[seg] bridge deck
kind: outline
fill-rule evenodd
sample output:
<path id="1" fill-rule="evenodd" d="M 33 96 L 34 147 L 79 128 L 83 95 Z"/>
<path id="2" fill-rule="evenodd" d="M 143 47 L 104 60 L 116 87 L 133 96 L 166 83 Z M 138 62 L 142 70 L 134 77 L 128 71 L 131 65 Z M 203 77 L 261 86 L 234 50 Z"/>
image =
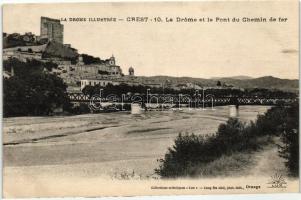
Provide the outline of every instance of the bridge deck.
<path id="1" fill-rule="evenodd" d="M 145 94 L 144 96 L 129 96 L 121 98 L 115 96 L 111 96 L 107 98 L 102 98 L 101 102 L 124 103 L 129 103 L 140 102 L 147 103 L 170 104 L 199 104 L 200 107 L 204 104 L 210 104 L 210 106 L 229 105 L 276 105 L 281 102 L 286 103 L 292 103 L 299 100 L 295 98 L 267 98 L 245 97 L 216 97 L 212 96 L 203 98 L 202 97 L 196 98 L 192 98 L 188 96 L 182 95 L 154 95 L 150 95 L 147 99 Z M 92 100 L 94 102 L 98 102 L 100 101 L 100 97 L 95 96 L 91 96 L 80 93 L 68 93 L 68 96 L 72 102 L 84 103 L 88 103 Z"/>

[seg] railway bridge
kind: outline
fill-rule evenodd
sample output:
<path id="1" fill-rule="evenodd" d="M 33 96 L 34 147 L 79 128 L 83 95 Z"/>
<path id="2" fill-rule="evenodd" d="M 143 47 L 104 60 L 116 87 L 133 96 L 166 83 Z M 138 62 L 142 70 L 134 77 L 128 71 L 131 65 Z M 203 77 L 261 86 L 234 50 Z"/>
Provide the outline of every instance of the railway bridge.
<path id="1" fill-rule="evenodd" d="M 198 107 L 209 107 L 229 105 L 237 105 L 235 106 L 244 105 L 277 105 L 283 103 L 292 103 L 299 100 L 296 98 L 268 97 L 253 97 L 249 96 L 245 97 L 230 96 L 216 97 L 213 95 L 209 95 L 203 96 L 199 95 L 195 96 L 191 96 L 183 94 L 146 94 L 140 95 L 136 94 L 132 95 L 126 95 L 124 94 L 120 96 L 114 95 L 109 95 L 105 97 L 101 97 L 100 95 L 86 95 L 82 93 L 68 93 L 68 97 L 72 103 L 90 103 L 91 101 L 95 102 L 112 103 L 123 103 L 128 104 L 133 103 L 152 104 L 156 104 L 163 105 L 161 104 L 192 105 Z"/>

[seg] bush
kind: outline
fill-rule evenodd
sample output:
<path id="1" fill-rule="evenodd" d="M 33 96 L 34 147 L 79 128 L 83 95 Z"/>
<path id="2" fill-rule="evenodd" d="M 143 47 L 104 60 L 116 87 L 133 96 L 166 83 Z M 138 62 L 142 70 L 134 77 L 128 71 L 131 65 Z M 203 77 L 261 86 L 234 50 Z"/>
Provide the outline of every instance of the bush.
<path id="1" fill-rule="evenodd" d="M 252 132 L 257 135 L 273 135 L 280 136 L 282 143 L 279 147 L 279 152 L 280 156 L 286 159 L 285 164 L 289 171 L 289 175 L 294 176 L 298 176 L 299 174 L 299 113 L 299 106 L 298 101 L 289 105 L 284 104 L 273 107 L 267 111 L 266 115 L 259 116 L 256 122 L 252 128 Z"/>
<path id="2" fill-rule="evenodd" d="M 275 106 L 277 107 L 273 107 L 266 112 L 265 115 L 260 115 L 257 117 L 256 124 L 253 130 L 254 134 L 259 135 L 278 135 L 278 137 L 280 133 L 279 129 L 280 130 L 282 124 L 285 120 L 286 117 L 284 113 L 284 106 Z"/>
<path id="3" fill-rule="evenodd" d="M 230 118 L 226 123 L 220 125 L 216 134 L 211 136 L 206 135 L 206 136 L 191 134 L 184 134 L 186 135 L 179 134 L 177 138 L 175 139 L 175 143 L 172 148 L 169 148 L 164 158 L 159 160 L 160 164 L 159 169 L 155 169 L 155 173 L 159 174 L 162 177 L 168 177 L 191 176 L 191 169 L 198 165 L 211 162 L 223 155 L 229 155 L 235 152 L 239 151 L 254 150 L 258 148 L 258 145 L 255 138 L 251 135 L 249 131 L 243 123 L 234 118 Z"/>
<path id="4" fill-rule="evenodd" d="M 299 173 L 299 105 L 298 103 L 294 103 L 294 104 L 286 108 L 284 111 L 286 117 L 284 119 L 286 120 L 282 123 L 281 130 L 281 138 L 283 143 L 284 144 L 279 146 L 279 150 L 280 156 L 286 159 L 286 163 L 285 161 L 286 166 L 289 170 L 289 175 L 296 177 L 298 177 Z"/>
<path id="5" fill-rule="evenodd" d="M 155 169 L 155 173 L 163 177 L 173 178 L 183 176 L 195 176 L 196 171 L 203 171 L 198 169 L 199 167 L 209 163 L 225 155 L 231 155 L 236 152 L 253 151 L 258 149 L 264 142 L 268 142 L 271 136 L 281 136 L 283 144 L 280 148 L 279 154 L 286 159 L 286 164 L 292 176 L 298 176 L 299 163 L 299 132 L 298 128 L 299 124 L 299 104 L 292 104 L 294 105 L 286 106 L 282 105 L 271 108 L 263 115 L 258 116 L 257 120 L 247 125 L 240 122 L 239 120 L 231 118 L 224 124 L 220 125 L 215 135 L 207 136 L 196 135 L 192 134 L 178 135 L 172 148 L 169 148 L 164 158 L 159 160 L 160 164 L 158 169 Z M 265 140 L 260 140 L 260 138 L 265 138 Z"/>
<path id="6" fill-rule="evenodd" d="M 187 134 L 183 135 L 179 134 L 175 141 L 173 148 L 169 148 L 167 153 L 164 158 L 159 160 L 161 163 L 159 169 L 155 169 L 155 173 L 163 177 L 176 177 L 188 175 L 187 170 L 193 165 L 199 162 L 199 159 L 205 162 L 212 160 L 209 156 L 213 156 L 212 152 L 205 156 L 204 155 L 207 151 L 213 150 L 208 138 L 191 134 L 192 135 Z"/>
<path id="7" fill-rule="evenodd" d="M 224 154 L 228 154 L 232 152 L 233 151 L 243 150 L 246 142 L 246 139 L 248 139 L 247 134 L 246 136 L 244 135 L 245 125 L 236 119 L 232 118 L 230 118 L 227 122 L 226 124 L 221 124 L 218 129 L 218 130 L 214 139 L 215 141 L 216 151 L 223 152 Z"/>
<path id="8" fill-rule="evenodd" d="M 281 156 L 282 157 L 286 159 L 285 165 L 289 170 L 289 175 L 293 176 L 298 177 L 299 173 L 299 131 L 296 129 L 291 129 L 287 131 L 283 131 L 282 138 L 284 145 L 280 146 L 280 150 L 279 152 Z"/>
<path id="9" fill-rule="evenodd" d="M 70 110 L 69 111 L 70 113 L 78 115 L 81 114 L 86 114 L 91 113 L 90 109 L 88 105 L 83 103 L 81 103 L 77 106 L 75 106 Z"/>

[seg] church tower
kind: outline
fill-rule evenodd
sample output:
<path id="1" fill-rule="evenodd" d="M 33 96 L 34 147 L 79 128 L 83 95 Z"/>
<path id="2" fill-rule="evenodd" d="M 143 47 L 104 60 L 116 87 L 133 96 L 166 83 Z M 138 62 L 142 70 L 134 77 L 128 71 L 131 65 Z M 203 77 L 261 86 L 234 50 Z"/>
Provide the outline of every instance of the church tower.
<path id="1" fill-rule="evenodd" d="M 114 55 L 112 55 L 109 60 L 109 64 L 111 65 L 115 65 L 115 59 Z"/>
<path id="2" fill-rule="evenodd" d="M 131 67 L 129 69 L 129 76 L 134 76 L 134 69 L 135 68 Z"/>

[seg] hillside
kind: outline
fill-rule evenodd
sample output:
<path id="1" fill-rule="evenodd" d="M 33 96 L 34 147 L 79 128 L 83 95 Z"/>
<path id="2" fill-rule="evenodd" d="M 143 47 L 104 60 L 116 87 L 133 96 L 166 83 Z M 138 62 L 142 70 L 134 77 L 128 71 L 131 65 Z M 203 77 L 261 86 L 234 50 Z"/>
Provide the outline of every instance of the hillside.
<path id="1" fill-rule="evenodd" d="M 181 77 L 159 76 L 153 76 L 151 77 L 138 77 L 136 78 L 151 81 L 153 81 L 157 83 L 162 83 L 168 81 L 172 83 L 180 84 L 183 83 L 189 83 L 187 82 L 198 84 L 196 85 L 211 87 L 216 86 L 218 80 L 228 85 L 232 85 L 236 87 L 245 88 L 256 88 L 277 89 L 287 91 L 298 92 L 299 84 L 299 80 L 295 79 L 282 79 L 271 76 L 267 76 L 258 78 L 242 79 L 232 78 L 210 79 L 195 78 L 187 77 Z"/>
<path id="2" fill-rule="evenodd" d="M 227 79 L 225 78 L 230 79 L 236 79 L 240 80 L 253 79 L 253 77 L 247 76 L 246 76 L 240 75 L 242 76 L 238 76 L 224 77 L 213 77 L 210 79 Z"/>
<path id="3" fill-rule="evenodd" d="M 44 57 L 48 57 L 52 58 L 53 57 L 57 57 L 70 60 L 76 60 L 78 56 L 77 50 L 73 48 L 69 47 L 57 42 L 51 41 L 52 42 L 48 42 L 47 48 L 45 50 L 43 54 Z"/>
<path id="4" fill-rule="evenodd" d="M 244 88 L 261 88 L 274 89 L 278 89 L 288 91 L 298 91 L 299 82 L 298 81 L 300 80 L 294 79 L 282 79 L 270 76 L 267 76 L 258 78 L 241 80 L 233 79 L 222 79 L 221 81 L 237 86 Z"/>

